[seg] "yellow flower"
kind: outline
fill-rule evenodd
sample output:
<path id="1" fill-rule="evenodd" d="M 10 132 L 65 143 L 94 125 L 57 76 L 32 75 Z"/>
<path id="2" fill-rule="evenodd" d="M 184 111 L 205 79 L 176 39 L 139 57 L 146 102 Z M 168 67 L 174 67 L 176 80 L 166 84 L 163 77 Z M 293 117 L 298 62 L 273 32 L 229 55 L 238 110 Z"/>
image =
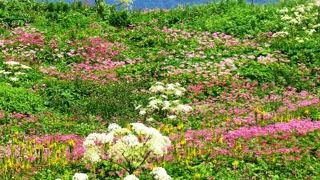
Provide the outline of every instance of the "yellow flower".
<path id="1" fill-rule="evenodd" d="M 235 160 L 235 162 L 234 160 L 232 164 L 234 168 L 237 168 L 239 165 L 239 161 Z"/>
<path id="2" fill-rule="evenodd" d="M 12 160 L 10 159 L 8 159 L 7 164 L 9 168 L 12 168 L 14 165 Z"/>
<path id="3" fill-rule="evenodd" d="M 186 144 L 186 140 L 183 138 L 180 142 L 181 145 L 185 145 Z"/>
<path id="4" fill-rule="evenodd" d="M 242 147 L 240 143 L 238 144 L 237 145 L 235 148 L 236 151 L 241 149 L 241 147 Z"/>
<path id="5" fill-rule="evenodd" d="M 223 139 L 225 138 L 221 137 L 220 137 L 218 142 L 221 144 L 223 143 Z"/>
<path id="6" fill-rule="evenodd" d="M 138 170 L 137 170 L 132 173 L 136 176 L 139 176 L 140 175 L 140 171 Z"/>
<path id="7" fill-rule="evenodd" d="M 69 145 L 73 147 L 75 144 L 74 140 L 72 139 L 68 141 Z"/>
<path id="8" fill-rule="evenodd" d="M 194 156 L 198 155 L 197 154 L 197 150 L 195 149 L 193 149 L 192 154 Z"/>
<path id="9" fill-rule="evenodd" d="M 202 176 L 198 173 L 194 174 L 194 177 L 192 178 L 196 179 L 200 179 L 201 177 Z"/>
<path id="10" fill-rule="evenodd" d="M 179 123 L 177 127 L 178 130 L 180 130 L 185 126 L 181 123 Z"/>

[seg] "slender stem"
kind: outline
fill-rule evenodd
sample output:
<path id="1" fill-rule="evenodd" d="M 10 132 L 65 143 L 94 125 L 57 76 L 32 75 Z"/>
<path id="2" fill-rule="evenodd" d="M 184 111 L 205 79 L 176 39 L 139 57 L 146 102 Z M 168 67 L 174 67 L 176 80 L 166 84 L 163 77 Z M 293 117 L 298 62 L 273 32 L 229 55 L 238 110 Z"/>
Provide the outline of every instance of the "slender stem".
<path id="1" fill-rule="evenodd" d="M 142 162 L 140 163 L 138 167 L 139 167 L 145 162 L 149 155 L 150 155 L 151 151 L 149 151 L 145 156 Z"/>
<path id="2" fill-rule="evenodd" d="M 129 171 L 128 171 L 131 175 L 133 173 L 134 169 L 135 168 L 131 165 L 130 160 L 129 160 L 124 156 L 124 152 L 123 151 L 122 155 L 128 164 L 129 167 Z"/>
<path id="3" fill-rule="evenodd" d="M 128 169 L 124 166 L 112 160 L 111 161 L 111 162 L 117 165 L 118 165 L 124 169 L 129 173 L 130 173 L 130 170 Z"/>

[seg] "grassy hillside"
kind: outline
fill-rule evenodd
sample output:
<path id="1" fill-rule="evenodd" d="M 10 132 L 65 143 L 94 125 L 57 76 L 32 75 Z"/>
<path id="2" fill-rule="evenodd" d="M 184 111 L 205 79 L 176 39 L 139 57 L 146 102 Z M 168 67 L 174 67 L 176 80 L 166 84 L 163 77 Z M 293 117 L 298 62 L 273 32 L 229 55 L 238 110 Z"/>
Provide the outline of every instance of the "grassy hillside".
<path id="1" fill-rule="evenodd" d="M 203 5 L 181 7 L 169 10 L 131 11 L 102 3 L 90 7 L 79 3 L 40 3 L 30 0 L 0 0 L 0 179 L 87 179 L 141 179 L 288 179 L 320 179 L 320 98 L 320 17 L 320 5 L 312 1 L 288 1 L 270 5 L 253 5 L 240 1 L 225 1 Z"/>

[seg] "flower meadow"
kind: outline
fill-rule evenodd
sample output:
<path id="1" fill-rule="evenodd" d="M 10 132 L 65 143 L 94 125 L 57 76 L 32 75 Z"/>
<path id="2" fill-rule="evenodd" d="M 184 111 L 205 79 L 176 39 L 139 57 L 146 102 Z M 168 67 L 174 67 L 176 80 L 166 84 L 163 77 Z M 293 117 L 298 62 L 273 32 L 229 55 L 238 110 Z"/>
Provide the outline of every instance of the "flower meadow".
<path id="1" fill-rule="evenodd" d="M 217 1 L 202 5 L 182 6 L 172 9 L 131 10 L 132 1 L 122 0 L 116 5 L 110 5 L 98 0 L 91 6 L 78 0 L 72 3 L 56 2 L 41 2 L 30 0 L 0 0 L 0 179 L 68 180 L 115 179 L 133 180 L 144 179 L 166 180 L 181 179 L 320 179 L 320 5 L 318 0 L 297 0 L 281 1 L 275 4 L 248 4 L 242 0 Z"/>

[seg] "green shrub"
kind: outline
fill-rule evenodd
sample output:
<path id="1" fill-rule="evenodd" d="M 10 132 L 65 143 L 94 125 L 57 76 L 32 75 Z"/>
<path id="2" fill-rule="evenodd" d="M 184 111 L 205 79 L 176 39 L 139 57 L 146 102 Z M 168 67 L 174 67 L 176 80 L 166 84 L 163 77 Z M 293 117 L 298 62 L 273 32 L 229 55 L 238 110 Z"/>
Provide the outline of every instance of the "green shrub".
<path id="1" fill-rule="evenodd" d="M 296 66 L 292 66 L 289 64 L 278 63 L 262 64 L 259 63 L 254 61 L 252 61 L 246 65 L 239 67 L 239 71 L 240 75 L 246 78 L 260 82 L 260 83 L 273 82 L 278 85 L 295 87 L 299 89 L 308 89 L 312 88 L 310 82 L 308 82 L 302 81 L 302 77 L 306 76 L 310 76 L 310 74 L 305 74 L 299 70 Z"/>
<path id="2" fill-rule="evenodd" d="M 114 10 L 111 14 L 109 18 L 109 21 L 110 25 L 117 27 L 127 27 L 130 23 L 131 25 L 131 21 L 130 16 L 128 12 L 129 11 L 124 10 L 116 11 Z"/>
<path id="3" fill-rule="evenodd" d="M 32 114 L 44 111 L 45 109 L 45 104 L 42 98 L 38 95 L 34 93 L 29 90 L 22 88 L 16 88 L 6 84 L 0 84 L 0 109 L 9 112 L 15 112 Z"/>
<path id="4" fill-rule="evenodd" d="M 117 116 L 124 117 L 132 117 L 136 116 L 135 105 L 140 103 L 137 102 L 148 98 L 141 98 L 144 94 L 133 92 L 139 87 L 143 87 L 140 82 L 134 83 L 113 83 L 105 85 L 101 85 L 83 81 L 79 80 L 73 82 L 67 81 L 53 81 L 47 82 L 47 88 L 42 92 L 47 98 L 48 103 L 49 107 L 57 110 L 63 113 L 71 113 L 83 115 L 97 115 L 101 116 L 106 119 Z"/>

